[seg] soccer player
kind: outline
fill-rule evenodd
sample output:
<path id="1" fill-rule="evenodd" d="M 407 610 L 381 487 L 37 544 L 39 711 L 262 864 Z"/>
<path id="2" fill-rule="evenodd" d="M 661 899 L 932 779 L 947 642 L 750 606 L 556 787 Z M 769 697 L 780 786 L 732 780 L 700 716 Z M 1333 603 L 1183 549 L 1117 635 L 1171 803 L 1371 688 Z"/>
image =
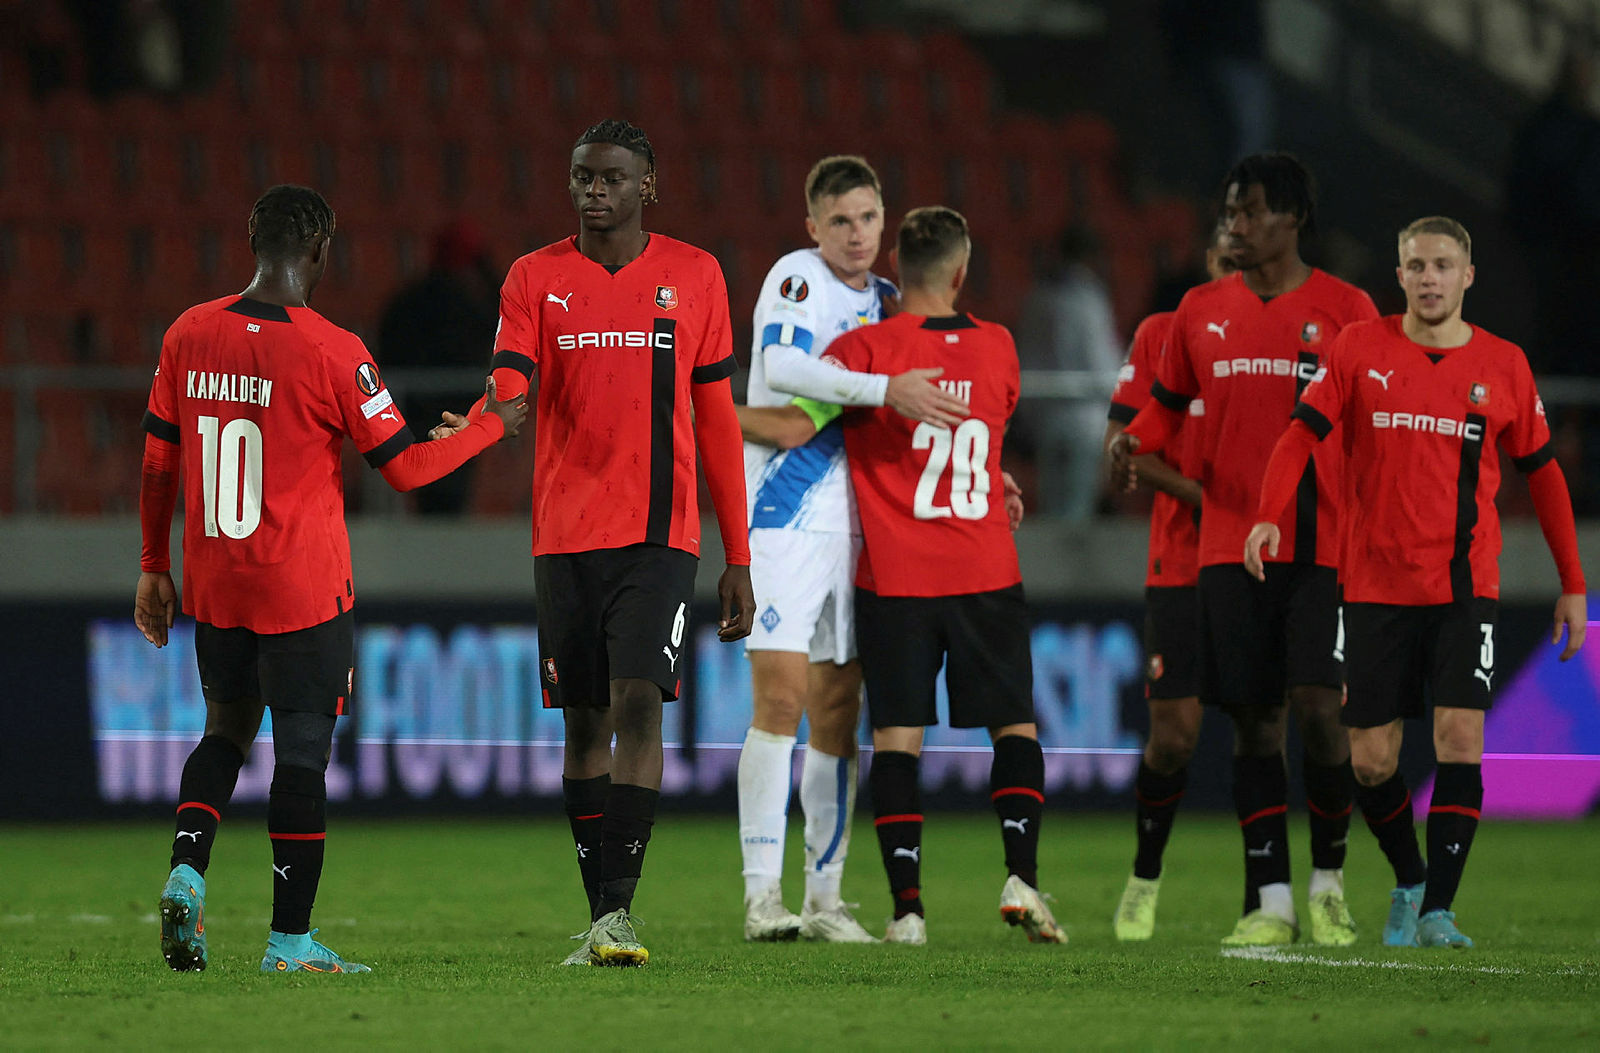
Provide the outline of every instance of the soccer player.
<path id="1" fill-rule="evenodd" d="M 306 306 L 327 267 L 336 216 L 319 192 L 288 184 L 268 189 L 254 205 L 248 227 L 257 270 L 245 291 L 189 308 L 166 333 L 143 425 L 146 434 L 140 501 L 143 547 L 134 616 L 139 630 L 158 649 L 166 644 L 178 601 L 167 548 L 182 464 L 185 513 L 183 610 L 196 619 L 195 648 L 207 711 L 205 732 L 182 770 L 170 875 L 160 899 L 162 953 L 173 970 L 203 970 L 207 963 L 204 878 L 219 824 L 267 707 L 271 708 L 274 766 L 267 816 L 274 876 L 271 928 L 261 969 L 270 972 L 366 972 L 313 939 L 309 921 L 323 866 L 326 824 L 325 777 L 337 717 L 348 712 L 353 681 L 353 592 L 340 463 L 342 442 L 347 435 L 396 490 L 408 490 L 441 478 L 503 436 L 515 435 L 528 410 L 521 396 L 496 401 L 494 380 L 486 383 L 488 414 L 443 441 L 416 444 L 361 340 Z"/>
<path id="2" fill-rule="evenodd" d="M 753 617 L 741 438 L 728 379 L 734 370 L 725 282 L 715 257 L 688 244 L 642 229 L 642 208 L 657 198 L 655 154 L 646 133 L 624 120 L 603 120 L 581 133 L 571 153 L 568 185 L 580 232 L 519 258 L 504 280 L 493 373 L 503 391 L 523 393 L 538 368 L 533 527 L 534 574 L 545 704 L 563 709 L 566 732 L 563 790 L 590 910 L 590 927 L 567 965 L 644 965 L 649 953 L 637 940 L 630 911 L 656 812 L 662 771 L 662 702 L 676 699 L 700 542 L 695 447 L 699 446 L 728 564 L 719 579 L 719 639 L 732 642 L 749 634 Z"/>
<path id="3" fill-rule="evenodd" d="M 1129 472 L 1131 454 L 1158 452 L 1181 423 L 1192 400 L 1204 400 L 1196 454 L 1203 497 L 1198 556 L 1202 657 L 1201 698 L 1224 707 L 1235 728 L 1234 799 L 1245 846 L 1244 914 L 1224 943 L 1231 946 L 1287 944 L 1299 936 L 1287 848 L 1286 709 L 1292 708 L 1300 725 L 1313 866 L 1309 891 L 1312 938 L 1319 944 L 1349 945 L 1356 927 L 1345 904 L 1342 869 L 1353 794 L 1347 735 L 1338 720 L 1343 676 L 1337 648 L 1339 539 L 1336 514 L 1342 486 L 1342 451 L 1336 442 L 1321 449 L 1297 484 L 1296 499 L 1280 523 L 1288 546 L 1259 582 L 1242 566 L 1242 543 L 1254 521 L 1262 473 L 1277 435 L 1340 328 L 1378 313 L 1366 293 L 1302 262 L 1299 238 L 1315 229 L 1315 201 L 1309 172 L 1290 154 L 1262 154 L 1242 159 L 1224 180 L 1228 251 L 1239 272 L 1189 291 L 1181 301 L 1151 392 L 1152 398 L 1108 448 L 1117 474 Z"/>
<path id="4" fill-rule="evenodd" d="M 759 619 L 746 643 L 752 674 L 753 718 L 740 754 L 738 784 L 747 940 L 817 939 L 838 942 L 875 942 L 841 902 L 840 891 L 857 785 L 856 735 L 862 678 L 856 656 L 852 590 L 859 536 L 844 458 L 842 427 L 836 420 L 808 430 L 801 442 L 760 444 L 760 433 L 745 448 L 746 485 L 750 504 L 751 573 Z M 747 401 L 750 407 L 787 406 L 792 394 L 811 394 L 829 401 L 912 407 L 924 402 L 959 408 L 918 370 L 894 377 L 845 373 L 821 358 L 838 334 L 879 321 L 897 295 L 894 285 L 872 273 L 883 228 L 883 203 L 877 173 L 859 156 L 829 156 L 817 162 L 806 178 L 806 229 L 816 246 L 785 254 L 769 271 L 757 301 Z M 784 908 L 780 885 L 791 783 L 791 756 L 802 714 L 810 727 L 799 789 L 805 821 L 805 896 L 799 917 Z"/>
<path id="5" fill-rule="evenodd" d="M 912 421 L 888 409 L 858 410 L 845 416 L 845 442 L 865 545 L 856 572 L 857 633 L 875 749 L 869 777 L 877 831 L 895 908 L 884 940 L 915 945 L 927 942 L 919 875 L 923 820 L 918 777 L 924 727 L 936 723 L 935 684 L 941 665 L 945 665 L 952 727 L 987 727 L 994 746 L 991 785 L 1008 875 L 1001 893 L 1001 914 L 1035 941 L 1061 943 L 1067 940 L 1037 890 L 1037 847 L 1043 808 L 1043 759 L 1033 707 L 1029 626 L 1018 560 L 1004 501 L 991 501 L 992 480 L 999 478 L 1003 434 L 1019 397 L 1019 366 L 1013 339 L 1004 328 L 957 311 L 955 303 L 967 274 L 971 244 L 965 219 L 952 209 L 937 206 L 911 210 L 900 225 L 895 256 L 903 293 L 903 312 L 884 322 L 842 335 L 829 354 L 848 370 L 895 374 L 916 363 L 941 368 L 940 386 L 967 401 L 970 414 L 953 427 Z"/>
<path id="6" fill-rule="evenodd" d="M 1152 507 L 1145 593 L 1146 694 L 1151 728 L 1135 783 L 1137 849 L 1133 868 L 1113 919 L 1118 940 L 1146 940 L 1153 934 L 1164 852 L 1187 781 L 1187 766 L 1195 749 L 1200 729 L 1198 612 L 1196 592 L 1200 485 L 1194 478 L 1192 426 L 1185 424 L 1163 452 L 1138 457 L 1138 478 L 1156 488 Z M 1107 445 L 1148 401 L 1150 386 L 1171 329 L 1174 311 L 1150 315 L 1136 330 L 1129 355 L 1111 397 L 1106 434 Z M 1216 281 L 1235 270 L 1226 252 L 1227 230 L 1218 222 L 1205 256 L 1207 272 Z M 1203 408 L 1199 400 L 1190 404 L 1189 414 L 1198 418 Z"/>
<path id="7" fill-rule="evenodd" d="M 1359 804 L 1397 878 L 1382 939 L 1389 946 L 1471 947 L 1450 910 L 1480 817 L 1485 713 L 1491 704 L 1501 537 L 1496 504 L 1501 449 L 1527 477 L 1538 517 L 1558 570 L 1561 593 L 1555 604 L 1552 645 L 1566 632 L 1563 662 L 1580 650 L 1586 634 L 1586 590 L 1567 485 L 1554 457 L 1549 429 L 1526 357 L 1520 348 L 1462 320 L 1462 299 L 1474 280 L 1470 235 L 1457 221 L 1434 215 L 1415 221 L 1400 232 L 1398 277 L 1407 302 L 1406 313 L 1350 326 L 1340 334 L 1271 455 L 1244 557 L 1249 573 L 1262 577 L 1261 548 L 1274 558 L 1283 539 L 1277 521 L 1313 448 L 1341 424 L 1348 461 L 1343 620 L 1348 699 L 1341 716 L 1349 731 Z M 1433 741 L 1438 764 L 1426 828 L 1427 862 L 1418 851 L 1410 794 L 1398 767 L 1404 718 L 1423 716 L 1425 693 L 1433 698 Z"/>

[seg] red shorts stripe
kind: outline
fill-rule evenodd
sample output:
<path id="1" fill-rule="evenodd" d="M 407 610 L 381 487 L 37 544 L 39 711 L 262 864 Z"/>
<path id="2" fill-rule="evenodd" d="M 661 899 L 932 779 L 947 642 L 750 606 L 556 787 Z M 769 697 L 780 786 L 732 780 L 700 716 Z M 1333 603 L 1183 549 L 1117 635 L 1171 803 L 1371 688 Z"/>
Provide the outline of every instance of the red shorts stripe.
<path id="1" fill-rule="evenodd" d="M 1141 794 L 1136 789 L 1135 794 L 1138 803 L 1150 808 L 1160 808 L 1174 803 L 1181 799 L 1184 794 L 1181 790 L 1177 793 L 1165 799 L 1154 801 L 1147 799 Z"/>
<path id="2" fill-rule="evenodd" d="M 925 817 L 921 814 L 897 814 L 878 817 L 874 820 L 874 826 L 880 826 L 893 823 L 906 822 L 923 822 Z"/>
<path id="3" fill-rule="evenodd" d="M 317 833 L 269 833 L 269 838 L 273 840 L 280 840 L 303 841 L 326 840 L 325 831 Z"/>
<path id="4" fill-rule="evenodd" d="M 209 805 L 199 802 L 191 802 L 180 803 L 177 808 L 178 812 L 191 808 L 199 809 L 209 813 L 220 822 L 220 814 L 218 810 Z"/>
<path id="5" fill-rule="evenodd" d="M 1325 811 L 1319 808 L 1311 801 L 1307 800 L 1307 806 L 1309 811 L 1318 816 L 1325 819 L 1340 819 L 1350 815 L 1353 806 L 1348 805 L 1343 809 L 1336 813 Z"/>
<path id="6" fill-rule="evenodd" d="M 1405 799 L 1401 806 L 1389 815 L 1379 820 L 1373 821 L 1369 821 L 1369 825 L 1375 826 L 1384 825 L 1394 820 L 1411 808 L 1412 804 L 1412 800 L 1408 790 Z"/>
<path id="7" fill-rule="evenodd" d="M 1023 795 L 1032 797 L 1043 804 L 1044 798 L 1043 792 L 1027 787 L 1005 787 L 993 792 L 990 800 L 997 800 L 1001 797 L 1009 795 Z"/>
<path id="8" fill-rule="evenodd" d="M 1287 804 L 1273 806 L 1263 809 L 1241 820 L 1239 824 L 1242 828 L 1260 819 L 1274 815 L 1285 814 L 1287 810 Z"/>
<path id="9" fill-rule="evenodd" d="M 1462 814 L 1478 821 L 1481 817 L 1480 810 L 1464 806 L 1448 805 L 1432 805 L 1429 811 L 1430 815 L 1437 813 Z"/>
<path id="10" fill-rule="evenodd" d="M 339 716 L 344 714 L 347 700 L 345 696 L 338 696 L 336 706 L 335 716 Z"/>

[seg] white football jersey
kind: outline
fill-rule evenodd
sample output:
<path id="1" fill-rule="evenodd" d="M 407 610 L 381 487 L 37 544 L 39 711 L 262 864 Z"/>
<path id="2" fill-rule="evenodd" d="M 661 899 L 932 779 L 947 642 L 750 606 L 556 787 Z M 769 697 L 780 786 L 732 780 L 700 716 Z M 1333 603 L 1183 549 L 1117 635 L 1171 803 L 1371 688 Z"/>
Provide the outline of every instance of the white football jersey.
<path id="1" fill-rule="evenodd" d="M 858 291 L 836 278 L 815 247 L 792 252 L 779 259 L 766 276 L 755 308 L 750 372 L 746 402 L 751 406 L 779 406 L 788 404 L 794 396 L 767 386 L 764 349 L 771 345 L 790 345 L 818 359 L 838 335 L 856 327 L 876 323 L 882 319 L 882 297 L 897 292 L 891 282 L 871 274 L 866 288 Z M 745 445 L 746 478 L 751 527 L 859 533 L 844 451 L 842 425 L 835 419 L 805 445 L 786 451 L 751 443 Z"/>

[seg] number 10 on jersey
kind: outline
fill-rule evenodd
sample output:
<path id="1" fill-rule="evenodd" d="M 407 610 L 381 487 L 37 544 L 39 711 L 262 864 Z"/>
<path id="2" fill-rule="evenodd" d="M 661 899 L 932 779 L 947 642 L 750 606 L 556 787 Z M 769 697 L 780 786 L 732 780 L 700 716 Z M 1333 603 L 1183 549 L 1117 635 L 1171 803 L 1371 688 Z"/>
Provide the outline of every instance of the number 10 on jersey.
<path id="1" fill-rule="evenodd" d="M 958 519 L 975 520 L 984 518 L 989 510 L 990 477 L 987 468 L 990 439 L 987 423 L 970 417 L 953 430 L 923 422 L 912 432 L 912 449 L 931 451 L 914 492 L 913 512 L 916 519 L 933 519 L 953 516 Z M 950 470 L 949 506 L 935 504 L 935 494 L 947 466 Z"/>
<path id="2" fill-rule="evenodd" d="M 197 418 L 202 447 L 202 488 L 206 537 L 224 536 L 240 540 L 251 535 L 260 525 L 263 475 L 262 436 L 257 423 L 245 418 L 235 419 L 220 427 L 219 417 L 201 416 Z"/>

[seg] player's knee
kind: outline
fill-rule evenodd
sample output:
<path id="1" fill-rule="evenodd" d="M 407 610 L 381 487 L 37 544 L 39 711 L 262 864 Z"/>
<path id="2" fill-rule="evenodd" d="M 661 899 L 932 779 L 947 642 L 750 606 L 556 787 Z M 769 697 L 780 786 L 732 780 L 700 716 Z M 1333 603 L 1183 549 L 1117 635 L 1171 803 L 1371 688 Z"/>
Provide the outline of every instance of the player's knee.
<path id="1" fill-rule="evenodd" d="M 754 724 L 761 730 L 776 734 L 794 735 L 805 710 L 805 692 L 803 686 L 798 687 L 788 684 L 766 684 L 754 694 Z"/>
<path id="2" fill-rule="evenodd" d="M 1281 708 L 1264 711 L 1257 706 L 1232 710 L 1235 736 L 1235 754 L 1243 756 L 1272 756 L 1282 753 L 1284 746 L 1286 729 Z"/>
<path id="3" fill-rule="evenodd" d="M 335 719 L 331 714 L 300 712 L 275 709 L 273 715 L 273 736 L 274 758 L 277 767 L 292 767 L 325 772 L 331 753 Z"/>
<path id="4" fill-rule="evenodd" d="M 1145 759 L 1148 766 L 1157 772 L 1168 774 L 1186 766 L 1192 758 L 1197 743 L 1198 733 L 1182 726 L 1168 727 L 1152 725 L 1151 735 L 1145 751 Z"/>
<path id="5" fill-rule="evenodd" d="M 1356 781 L 1363 786 L 1378 786 L 1392 777 L 1397 769 L 1398 758 L 1383 752 L 1352 751 L 1351 765 Z"/>
<path id="6" fill-rule="evenodd" d="M 1433 737 L 1436 757 L 1441 763 L 1481 763 L 1483 744 L 1483 715 L 1481 711 L 1461 710 L 1448 707 L 1436 708 Z"/>

